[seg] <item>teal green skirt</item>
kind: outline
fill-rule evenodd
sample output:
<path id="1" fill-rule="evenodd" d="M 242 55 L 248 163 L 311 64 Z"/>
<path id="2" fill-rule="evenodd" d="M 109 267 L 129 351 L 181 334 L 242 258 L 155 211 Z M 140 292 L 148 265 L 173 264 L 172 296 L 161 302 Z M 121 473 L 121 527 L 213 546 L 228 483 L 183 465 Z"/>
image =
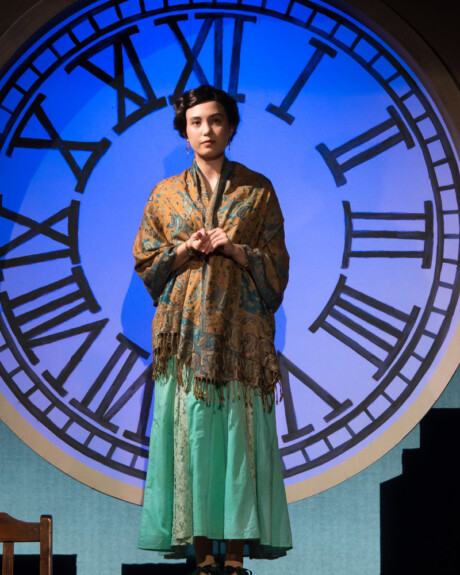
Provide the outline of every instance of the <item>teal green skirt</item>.
<path id="1" fill-rule="evenodd" d="M 263 410 L 261 398 L 254 394 L 252 405 L 248 405 L 241 399 L 233 399 L 231 392 L 220 406 L 219 401 L 207 402 L 196 399 L 192 391 L 186 393 L 183 387 L 177 385 L 174 361 L 170 360 L 168 374 L 157 379 L 155 386 L 154 414 L 151 432 L 149 459 L 140 532 L 138 543 L 139 548 L 172 553 L 179 558 L 193 554 L 193 536 L 204 536 L 216 541 L 215 548 L 217 553 L 223 548 L 220 542 L 230 539 L 246 539 L 245 554 L 251 557 L 272 559 L 283 555 L 293 547 L 276 432 L 275 410 Z M 194 378 L 191 370 L 184 370 L 184 376 L 191 382 Z"/>

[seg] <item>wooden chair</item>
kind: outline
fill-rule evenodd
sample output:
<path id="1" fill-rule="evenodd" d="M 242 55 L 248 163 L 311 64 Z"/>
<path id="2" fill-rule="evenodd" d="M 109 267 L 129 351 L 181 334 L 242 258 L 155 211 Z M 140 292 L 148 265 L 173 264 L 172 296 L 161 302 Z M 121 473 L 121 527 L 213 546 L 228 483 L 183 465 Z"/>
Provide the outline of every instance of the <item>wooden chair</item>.
<path id="1" fill-rule="evenodd" d="M 13 575 L 14 542 L 40 542 L 40 575 L 52 575 L 52 516 L 46 515 L 42 515 L 39 522 L 36 523 L 17 520 L 5 513 L 0 513 L 0 542 L 3 542 L 3 560 L 2 575 Z"/>

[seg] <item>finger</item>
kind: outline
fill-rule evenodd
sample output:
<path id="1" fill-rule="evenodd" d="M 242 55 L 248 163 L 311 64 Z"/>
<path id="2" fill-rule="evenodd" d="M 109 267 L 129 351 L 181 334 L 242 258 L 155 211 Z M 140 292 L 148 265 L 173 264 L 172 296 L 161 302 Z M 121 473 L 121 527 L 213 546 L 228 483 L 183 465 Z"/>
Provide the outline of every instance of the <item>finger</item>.
<path id="1" fill-rule="evenodd" d="M 193 248 L 199 251 L 204 251 L 204 247 L 209 243 L 209 239 L 201 234 L 201 232 L 197 232 L 195 239 L 191 240 L 191 244 Z"/>
<path id="2" fill-rule="evenodd" d="M 204 250 L 206 254 L 208 254 L 212 252 L 214 248 L 213 244 L 210 240 L 204 247 Z"/>
<path id="3" fill-rule="evenodd" d="M 225 241 L 226 237 L 225 239 L 221 238 L 218 238 L 212 241 L 212 245 L 213 249 L 216 249 L 220 247 L 224 247 L 225 246 L 227 242 Z"/>
<path id="4" fill-rule="evenodd" d="M 200 242 L 200 248 L 198 249 L 204 253 L 209 253 L 212 248 L 211 239 L 210 241 L 209 237 L 205 237 L 207 238 L 203 238 Z"/>
<path id="5" fill-rule="evenodd" d="M 219 232 L 213 235 L 211 238 L 212 241 L 220 240 L 221 241 L 226 242 L 228 241 L 228 237 L 226 233 L 221 230 L 219 230 Z"/>
<path id="6" fill-rule="evenodd" d="M 197 249 L 199 251 L 203 253 L 207 253 L 207 248 L 208 244 L 207 242 L 205 243 L 202 242 L 198 244 Z"/>
<path id="7" fill-rule="evenodd" d="M 201 239 L 202 238 L 202 234 L 201 231 L 196 231 L 198 232 L 194 232 L 190 237 L 190 240 L 194 242 L 195 242 Z"/>
<path id="8" fill-rule="evenodd" d="M 215 247 L 216 238 L 212 238 L 211 240 L 210 238 L 209 245 L 207 246 L 208 250 L 208 254 L 209 253 L 213 251 L 214 251 Z"/>
<path id="9" fill-rule="evenodd" d="M 213 237 L 221 232 L 222 230 L 222 229 L 218 227 L 211 230 L 208 230 L 208 235 L 211 237 Z"/>

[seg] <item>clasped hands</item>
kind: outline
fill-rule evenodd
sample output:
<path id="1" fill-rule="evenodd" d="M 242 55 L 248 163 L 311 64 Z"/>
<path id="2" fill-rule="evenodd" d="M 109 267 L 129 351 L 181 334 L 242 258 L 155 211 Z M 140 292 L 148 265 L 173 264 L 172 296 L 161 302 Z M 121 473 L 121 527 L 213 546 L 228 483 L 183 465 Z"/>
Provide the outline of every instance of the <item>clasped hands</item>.
<path id="1" fill-rule="evenodd" d="M 232 243 L 226 232 L 222 229 L 218 227 L 212 230 L 207 230 L 203 228 L 192 234 L 187 241 L 179 245 L 176 250 L 176 257 L 172 269 L 174 271 L 180 268 L 192 255 L 204 260 L 208 254 L 217 253 L 232 259 L 244 270 L 249 270 L 249 265 L 245 249 L 242 245 Z"/>
<path id="2" fill-rule="evenodd" d="M 207 230 L 203 228 L 198 231 L 193 233 L 187 241 L 186 244 L 187 249 L 195 251 L 199 255 L 205 256 L 216 251 L 228 257 L 234 257 L 235 253 L 235 246 L 229 239 L 227 233 L 221 228 L 218 227 L 211 230 Z"/>
<path id="3" fill-rule="evenodd" d="M 248 270 L 248 262 L 245 250 L 241 245 L 232 243 L 225 232 L 220 227 L 209 231 L 203 228 L 198 231 L 193 233 L 187 240 L 176 247 L 175 252 L 175 258 L 172 266 L 171 271 L 174 272 L 183 266 L 191 256 L 195 256 L 203 261 L 210 253 L 217 253 L 232 259 L 244 270 Z"/>

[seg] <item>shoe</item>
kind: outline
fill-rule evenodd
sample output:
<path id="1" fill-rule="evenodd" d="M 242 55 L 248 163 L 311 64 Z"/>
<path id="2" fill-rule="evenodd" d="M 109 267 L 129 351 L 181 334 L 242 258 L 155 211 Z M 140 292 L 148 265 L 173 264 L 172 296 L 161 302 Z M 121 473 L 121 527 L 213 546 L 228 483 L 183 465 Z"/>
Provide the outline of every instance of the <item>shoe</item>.
<path id="1" fill-rule="evenodd" d="M 202 566 L 197 566 L 197 568 L 193 571 L 192 575 L 198 575 L 202 574 L 211 575 L 221 575 L 220 569 L 219 569 L 218 565 L 214 564 L 210 564 Z"/>
<path id="2" fill-rule="evenodd" d="M 252 575 L 252 571 L 249 570 L 245 568 L 239 566 L 235 567 L 230 565 L 228 565 L 224 567 L 223 574 L 226 575 L 234 575 L 235 573 L 238 575 Z"/>

